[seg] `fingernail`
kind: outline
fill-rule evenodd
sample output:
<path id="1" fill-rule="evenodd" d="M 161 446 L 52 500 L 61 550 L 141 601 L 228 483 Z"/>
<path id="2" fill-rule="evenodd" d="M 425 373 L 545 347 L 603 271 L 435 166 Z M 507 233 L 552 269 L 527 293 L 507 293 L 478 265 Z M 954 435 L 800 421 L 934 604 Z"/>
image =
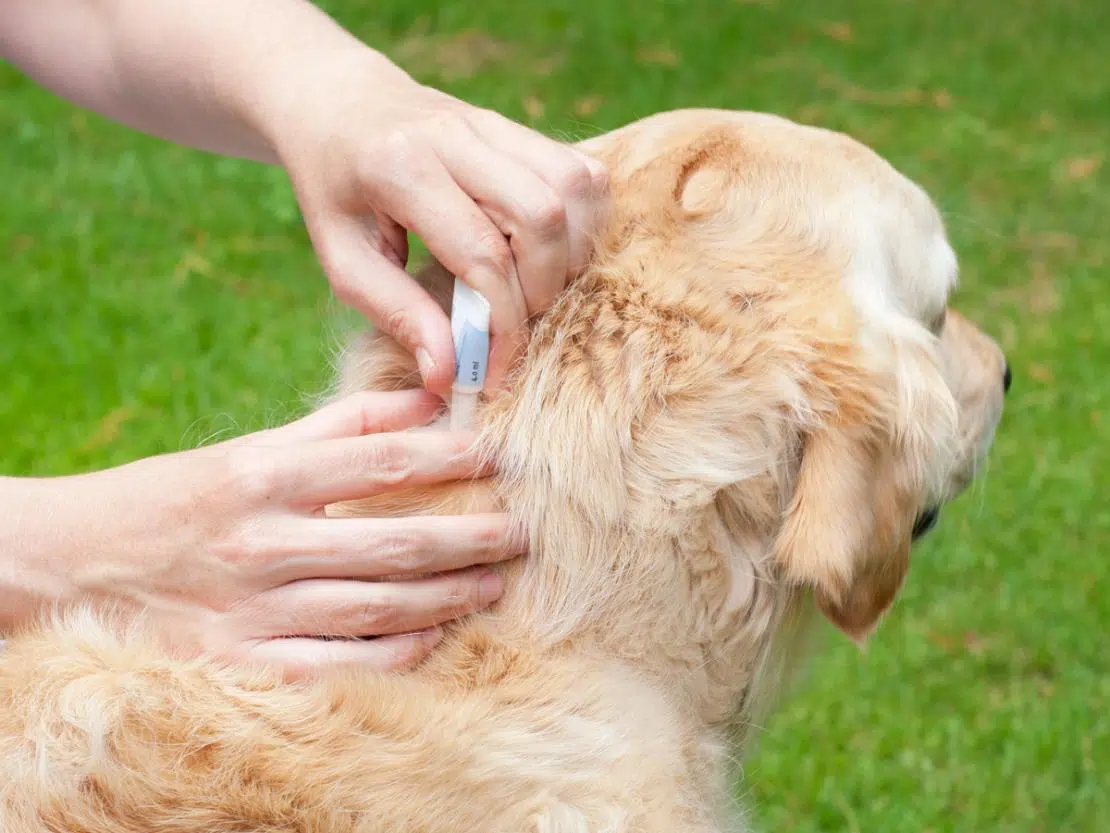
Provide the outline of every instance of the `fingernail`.
<path id="1" fill-rule="evenodd" d="M 479 579 L 479 605 L 483 608 L 491 604 L 499 598 L 503 591 L 503 583 L 500 577 L 495 573 L 491 572 L 487 572 Z"/>
<path id="2" fill-rule="evenodd" d="M 435 369 L 435 363 L 429 353 L 423 348 L 418 348 L 415 353 L 419 371 L 426 385 Z"/>

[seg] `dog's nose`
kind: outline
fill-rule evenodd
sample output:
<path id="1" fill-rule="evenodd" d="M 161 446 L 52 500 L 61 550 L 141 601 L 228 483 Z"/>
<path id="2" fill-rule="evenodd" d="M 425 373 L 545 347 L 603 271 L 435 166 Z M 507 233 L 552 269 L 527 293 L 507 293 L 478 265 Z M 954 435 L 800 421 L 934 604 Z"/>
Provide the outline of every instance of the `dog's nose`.
<path id="1" fill-rule="evenodd" d="M 1003 384 L 1004 392 L 1009 392 L 1012 382 L 1012 371 L 1009 362 L 1005 362 L 1003 377 Z"/>

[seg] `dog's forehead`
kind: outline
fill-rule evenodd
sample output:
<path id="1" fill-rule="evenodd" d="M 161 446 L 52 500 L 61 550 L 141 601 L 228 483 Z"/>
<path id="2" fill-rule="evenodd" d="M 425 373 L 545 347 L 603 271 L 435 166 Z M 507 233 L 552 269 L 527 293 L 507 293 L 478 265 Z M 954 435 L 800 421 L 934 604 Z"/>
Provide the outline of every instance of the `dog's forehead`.
<path id="1" fill-rule="evenodd" d="M 687 108 L 654 114 L 614 130 L 577 143 L 579 149 L 605 158 L 617 177 L 626 176 L 671 154 L 694 148 L 710 134 L 730 133 L 739 140 L 730 148 L 724 145 L 718 148 L 718 162 L 734 161 L 724 157 L 741 155 L 743 143 L 750 145 L 770 140 L 774 133 L 800 127 L 784 118 L 770 114 L 710 109 Z"/>
<path id="2" fill-rule="evenodd" d="M 693 194 L 685 194 L 687 201 L 713 203 L 712 190 L 740 186 L 731 176 L 710 176 L 710 172 L 731 170 L 758 202 L 773 194 L 796 228 L 803 228 L 818 244 L 835 249 L 844 265 L 844 288 L 863 317 L 889 328 L 904 324 L 927 324 L 941 317 L 958 276 L 957 261 L 937 208 L 925 191 L 872 149 L 845 134 L 763 113 L 709 109 L 683 109 L 653 115 L 579 144 L 582 149 L 606 159 L 616 180 L 625 179 L 665 158 L 680 159 L 685 151 L 702 169 L 703 177 L 689 165 L 672 168 L 694 186 Z"/>
<path id="3" fill-rule="evenodd" d="M 842 249 L 844 285 L 855 306 L 870 320 L 892 324 L 895 318 L 909 318 L 915 323 L 929 324 L 943 315 L 948 297 L 958 281 L 958 262 L 947 236 L 942 216 L 927 192 L 868 146 L 844 134 L 757 114 L 737 114 L 735 122 L 741 128 L 744 144 L 757 146 L 771 163 L 794 169 L 794 186 L 809 192 L 808 198 L 792 204 L 809 212 L 806 221 L 818 238 Z"/>
<path id="4" fill-rule="evenodd" d="M 846 192 L 827 209 L 839 225 L 847 247 L 847 263 L 844 273 L 845 285 L 855 304 L 873 317 L 903 316 L 926 325 L 942 316 L 949 296 L 958 281 L 957 258 L 949 242 L 939 215 L 928 201 L 913 193 L 913 188 L 891 188 L 880 191 L 863 184 Z"/>

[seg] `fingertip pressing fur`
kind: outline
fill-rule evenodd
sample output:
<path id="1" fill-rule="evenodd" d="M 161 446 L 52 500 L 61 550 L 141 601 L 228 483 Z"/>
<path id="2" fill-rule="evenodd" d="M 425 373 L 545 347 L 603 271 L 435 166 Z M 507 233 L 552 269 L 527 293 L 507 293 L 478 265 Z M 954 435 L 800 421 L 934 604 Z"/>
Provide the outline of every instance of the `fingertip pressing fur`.
<path id="1" fill-rule="evenodd" d="M 690 110 L 655 115 L 579 145 L 609 167 L 614 205 L 589 267 L 533 325 L 526 352 L 505 387 L 479 408 L 481 450 L 498 462 L 495 478 L 409 489 L 329 508 L 329 514 L 365 517 L 506 510 L 532 544 L 527 557 L 495 568 L 505 577 L 505 595 L 492 609 L 446 626 L 444 641 L 425 663 L 405 674 L 350 673 L 313 683 L 282 685 L 273 674 L 171 656 L 140 626 L 82 612 L 15 638 L 0 658 L 0 827 L 5 833 L 159 831 L 529 831 L 716 831 L 745 826 L 729 790 L 736 765 L 783 682 L 800 662 L 817 611 L 851 639 L 863 641 L 890 608 L 908 571 L 914 518 L 964 489 L 989 448 L 1001 410 L 1002 357 L 994 342 L 953 311 L 940 326 L 956 269 L 937 214 L 920 189 L 848 137 L 759 114 Z M 353 339 L 342 361 L 335 395 L 418 385 L 416 363 L 395 342 L 375 332 Z M 434 262 L 417 277 L 446 310 L 451 276 Z"/>

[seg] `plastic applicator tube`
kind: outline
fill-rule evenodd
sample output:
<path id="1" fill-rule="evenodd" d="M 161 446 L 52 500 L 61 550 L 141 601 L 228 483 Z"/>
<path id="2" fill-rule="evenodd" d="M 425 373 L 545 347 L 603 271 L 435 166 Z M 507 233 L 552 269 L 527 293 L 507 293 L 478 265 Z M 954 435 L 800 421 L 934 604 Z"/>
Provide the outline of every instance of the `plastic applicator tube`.
<path id="1" fill-rule="evenodd" d="M 450 409 L 450 428 L 455 430 L 472 428 L 478 397 L 484 386 L 489 360 L 489 341 L 490 307 L 487 300 L 457 277 L 455 281 L 451 315 L 451 324 L 456 356 L 456 374 L 452 389 Z"/>

